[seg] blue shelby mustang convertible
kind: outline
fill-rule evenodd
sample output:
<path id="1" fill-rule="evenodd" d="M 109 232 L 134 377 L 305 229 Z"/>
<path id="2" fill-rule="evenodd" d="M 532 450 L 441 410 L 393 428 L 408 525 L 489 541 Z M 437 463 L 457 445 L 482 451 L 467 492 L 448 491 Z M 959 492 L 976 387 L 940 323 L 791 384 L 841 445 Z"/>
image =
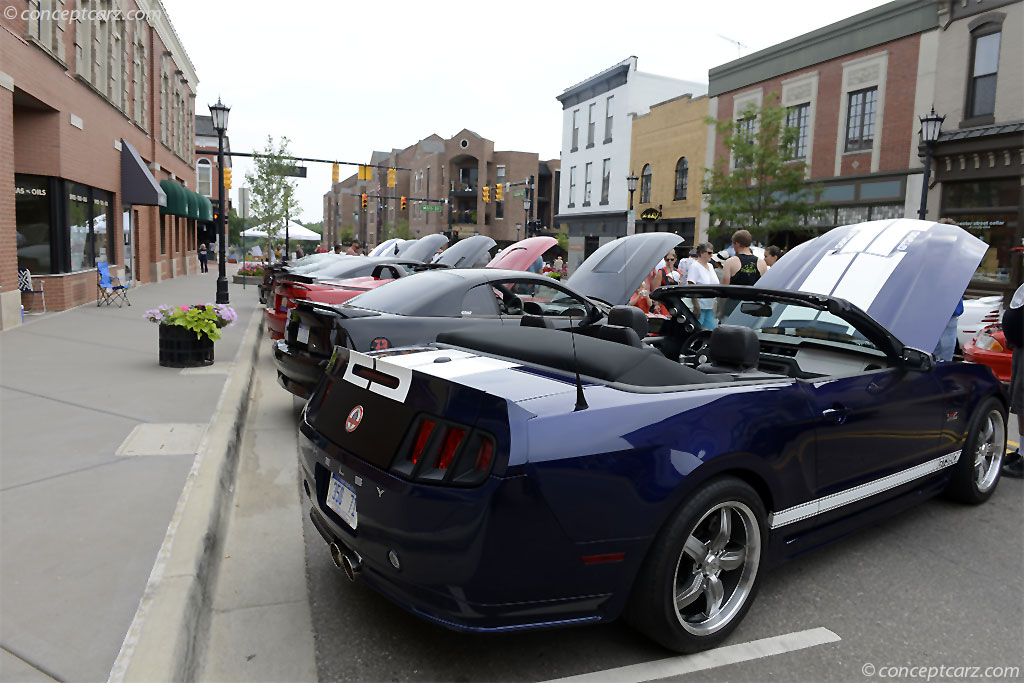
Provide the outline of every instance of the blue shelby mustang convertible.
<path id="1" fill-rule="evenodd" d="M 643 315 L 618 329 L 586 320 L 569 333 L 525 316 L 523 327 L 447 331 L 432 345 L 365 354 L 339 348 L 302 415 L 300 460 L 312 519 L 339 565 L 413 613 L 455 629 L 493 632 L 611 620 L 621 616 L 655 640 L 681 653 L 707 649 L 725 639 L 750 607 L 765 567 L 821 545 L 941 491 L 968 503 L 981 503 L 995 491 L 1005 446 L 1007 403 L 999 383 L 986 366 L 935 362 L 931 353 L 987 246 L 956 226 L 902 219 L 841 227 L 791 250 L 753 287 L 667 287 L 655 293 L 671 314 L 657 338 L 648 336 Z M 699 310 L 712 305 L 723 321 L 711 331 L 699 327 Z"/>

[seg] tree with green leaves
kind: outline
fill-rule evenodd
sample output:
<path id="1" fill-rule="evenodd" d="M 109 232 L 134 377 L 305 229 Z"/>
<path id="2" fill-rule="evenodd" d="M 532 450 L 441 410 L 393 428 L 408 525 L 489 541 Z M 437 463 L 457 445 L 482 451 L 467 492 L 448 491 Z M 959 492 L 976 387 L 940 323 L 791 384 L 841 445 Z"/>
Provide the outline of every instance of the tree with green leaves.
<path id="1" fill-rule="evenodd" d="M 245 175 L 250 189 L 250 224 L 267 232 L 267 252 L 271 254 L 275 243 L 284 233 L 286 216 L 298 216 L 300 209 L 299 204 L 295 196 L 296 186 L 295 182 L 283 174 L 285 167 L 293 165 L 286 157 L 290 154 L 288 147 L 289 139 L 283 136 L 276 145 L 272 136 L 268 136 L 264 149 L 260 152 L 254 152 L 253 169 Z"/>
<path id="2" fill-rule="evenodd" d="M 778 96 L 774 93 L 767 96 L 761 108 L 751 104 L 743 109 L 738 120 L 706 118 L 706 124 L 714 126 L 723 138 L 728 155 L 715 161 L 714 167 L 707 170 L 702 184 L 708 201 L 707 208 L 713 222 L 709 232 L 716 237 L 742 228 L 750 231 L 755 239 L 768 243 L 772 234 L 784 231 L 807 231 L 825 207 L 820 201 L 820 186 L 805 181 L 807 167 L 803 159 L 795 156 L 800 129 L 787 124 L 788 109 L 778 104 Z"/>

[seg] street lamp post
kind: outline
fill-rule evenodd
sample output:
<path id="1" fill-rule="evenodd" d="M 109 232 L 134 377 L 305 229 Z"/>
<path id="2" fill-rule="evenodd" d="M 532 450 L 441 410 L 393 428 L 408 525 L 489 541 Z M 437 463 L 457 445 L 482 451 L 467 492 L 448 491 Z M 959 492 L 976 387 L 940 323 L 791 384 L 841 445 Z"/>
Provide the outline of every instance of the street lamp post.
<path id="1" fill-rule="evenodd" d="M 522 227 L 522 223 L 518 222 L 517 222 L 515 226 L 516 232 L 516 239 L 517 243 L 519 241 Z"/>
<path id="2" fill-rule="evenodd" d="M 532 203 L 528 194 L 523 200 L 524 214 L 524 221 L 527 229 L 527 233 L 529 234 L 530 228 L 530 216 Z M 518 223 L 517 228 L 518 230 Z M 518 231 L 517 234 L 518 237 Z"/>
<path id="3" fill-rule="evenodd" d="M 627 187 L 629 194 L 629 203 L 627 223 L 627 235 L 631 235 L 635 233 L 635 218 L 633 213 L 634 209 L 634 193 L 637 187 L 638 177 L 632 172 L 627 178 Z"/>
<path id="4" fill-rule="evenodd" d="M 218 166 L 219 170 L 218 189 L 218 218 L 217 225 L 219 248 L 219 264 L 216 297 L 216 304 L 229 304 L 228 284 L 226 277 L 226 237 L 225 214 L 224 161 L 224 135 L 227 129 L 230 107 L 223 105 L 218 97 L 218 103 L 209 106 L 213 124 L 218 136 Z"/>
<path id="5" fill-rule="evenodd" d="M 937 116 L 932 106 L 930 114 L 924 117 L 919 117 L 921 124 L 920 137 L 925 146 L 925 157 L 923 179 L 918 217 L 921 221 L 926 219 L 928 191 L 930 179 L 932 149 L 939 136 L 945 116 Z"/>

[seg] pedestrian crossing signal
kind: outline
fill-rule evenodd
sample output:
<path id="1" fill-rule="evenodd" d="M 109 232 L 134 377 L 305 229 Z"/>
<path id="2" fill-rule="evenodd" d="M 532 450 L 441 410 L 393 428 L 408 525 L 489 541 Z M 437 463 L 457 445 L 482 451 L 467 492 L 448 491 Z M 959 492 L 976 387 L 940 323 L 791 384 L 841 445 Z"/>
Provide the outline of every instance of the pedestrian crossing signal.
<path id="1" fill-rule="evenodd" d="M 361 196 L 361 207 L 362 209 L 366 209 L 368 205 L 368 196 L 365 192 Z"/>
<path id="2" fill-rule="evenodd" d="M 405 196 L 401 196 L 403 197 L 400 197 L 400 209 L 404 212 L 407 208 L 407 199 Z"/>
<path id="3" fill-rule="evenodd" d="M 484 203 L 489 203 L 490 199 L 490 186 L 482 186 L 482 199 Z"/>

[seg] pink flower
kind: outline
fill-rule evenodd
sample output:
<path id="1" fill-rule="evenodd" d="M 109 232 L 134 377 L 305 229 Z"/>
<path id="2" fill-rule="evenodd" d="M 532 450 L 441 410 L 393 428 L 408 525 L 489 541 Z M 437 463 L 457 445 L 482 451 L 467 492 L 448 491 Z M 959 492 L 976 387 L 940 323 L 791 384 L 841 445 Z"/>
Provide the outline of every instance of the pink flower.
<path id="1" fill-rule="evenodd" d="M 189 309 L 189 307 L 185 305 L 183 305 L 178 308 L 183 311 L 188 311 Z"/>

